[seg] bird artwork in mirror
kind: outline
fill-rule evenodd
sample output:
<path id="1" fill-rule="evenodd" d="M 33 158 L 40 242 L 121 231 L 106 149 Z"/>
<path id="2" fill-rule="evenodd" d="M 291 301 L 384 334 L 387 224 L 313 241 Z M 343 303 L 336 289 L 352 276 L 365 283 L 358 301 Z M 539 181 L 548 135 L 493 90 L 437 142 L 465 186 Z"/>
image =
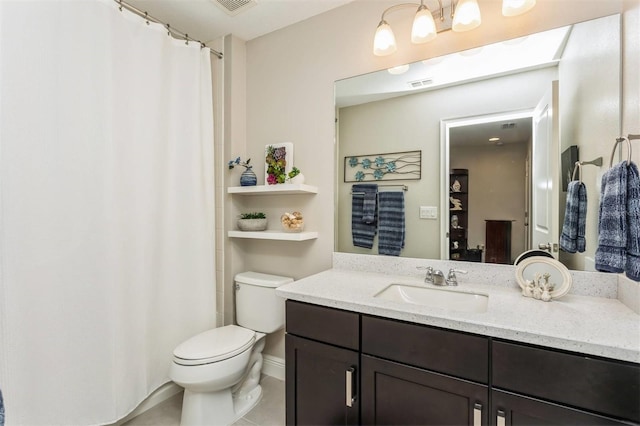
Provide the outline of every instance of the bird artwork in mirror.
<path id="1" fill-rule="evenodd" d="M 594 158 L 609 154 L 609 143 L 620 134 L 620 15 L 612 15 L 467 51 L 409 64 L 404 73 L 392 74 L 386 70 L 336 81 L 335 88 L 337 119 L 337 178 L 336 251 L 364 254 L 378 254 L 352 245 L 350 226 L 350 185 L 345 183 L 344 159 L 366 152 L 382 152 L 422 150 L 421 180 L 404 182 L 410 189 L 405 200 L 407 236 L 402 256 L 416 258 L 449 259 L 453 240 L 449 239 L 451 214 L 457 207 L 456 180 L 449 181 L 451 169 L 469 169 L 468 222 L 466 249 L 473 250 L 484 247 L 487 237 L 484 225 L 487 220 L 512 221 L 510 260 L 515 260 L 520 253 L 543 246 L 550 248 L 550 254 L 571 269 L 591 270 L 597 242 L 598 180 L 603 170 L 599 167 L 585 168 L 582 180 L 586 185 L 590 202 L 586 226 L 587 249 L 583 254 L 571 254 L 554 250 L 559 240 L 559 229 L 566 193 L 562 192 L 561 153 L 572 145 L 578 146 L 582 158 Z M 437 210 L 440 214 L 423 217 L 409 213 L 421 211 L 423 206 Z M 546 134 L 549 140 L 536 146 L 533 139 L 535 135 Z"/>

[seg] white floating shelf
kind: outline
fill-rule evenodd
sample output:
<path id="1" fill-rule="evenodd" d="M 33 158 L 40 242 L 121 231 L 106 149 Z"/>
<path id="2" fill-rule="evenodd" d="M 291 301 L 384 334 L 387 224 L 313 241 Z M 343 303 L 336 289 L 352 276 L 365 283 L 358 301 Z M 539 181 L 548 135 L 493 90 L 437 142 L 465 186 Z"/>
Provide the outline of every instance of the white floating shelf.
<path id="1" fill-rule="evenodd" d="M 318 192 L 318 187 L 304 184 L 291 184 L 285 183 L 283 184 L 250 186 L 228 187 L 227 192 L 231 194 L 248 195 L 266 195 L 289 194 L 314 194 Z"/>
<path id="2" fill-rule="evenodd" d="M 318 238 L 318 232 L 303 232 L 295 233 L 275 231 L 271 231 L 269 230 L 256 232 L 242 231 L 237 231 L 233 230 L 228 232 L 228 236 L 232 238 L 260 239 L 269 240 L 301 241 L 303 241 Z"/>

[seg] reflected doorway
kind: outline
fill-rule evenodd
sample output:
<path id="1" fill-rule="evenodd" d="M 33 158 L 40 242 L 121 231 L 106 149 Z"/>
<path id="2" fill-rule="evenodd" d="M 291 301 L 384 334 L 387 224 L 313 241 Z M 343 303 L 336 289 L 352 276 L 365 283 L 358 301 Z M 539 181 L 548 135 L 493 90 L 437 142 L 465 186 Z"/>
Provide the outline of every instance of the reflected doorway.
<path id="1" fill-rule="evenodd" d="M 444 144 L 443 150 L 445 157 L 442 177 L 450 191 L 443 191 L 443 233 L 442 259 L 512 264 L 515 258 L 529 247 L 529 216 L 531 201 L 531 184 L 530 167 L 532 147 L 532 122 L 533 110 L 514 112 L 443 121 Z"/>

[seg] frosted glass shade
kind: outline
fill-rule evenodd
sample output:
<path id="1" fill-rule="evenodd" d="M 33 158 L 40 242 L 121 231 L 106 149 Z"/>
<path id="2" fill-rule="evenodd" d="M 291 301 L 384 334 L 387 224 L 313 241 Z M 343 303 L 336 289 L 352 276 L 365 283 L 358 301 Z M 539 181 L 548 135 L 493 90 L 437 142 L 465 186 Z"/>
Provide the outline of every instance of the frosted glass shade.
<path id="1" fill-rule="evenodd" d="M 397 51 L 397 47 L 395 37 L 391 28 L 383 19 L 378 26 L 375 33 L 373 51 L 374 55 L 379 56 L 384 56 L 389 55 Z"/>
<path id="2" fill-rule="evenodd" d="M 452 25 L 452 30 L 458 32 L 468 31 L 477 28 L 481 23 L 481 15 L 477 0 L 460 0 L 455 10 Z"/>
<path id="3" fill-rule="evenodd" d="M 519 15 L 525 13 L 531 9 L 536 5 L 536 0 L 503 0 L 502 9 L 502 14 L 507 17 Z"/>
<path id="4" fill-rule="evenodd" d="M 435 22 L 431 12 L 426 6 L 422 5 L 418 10 L 415 16 L 413 23 L 411 37 L 411 42 L 418 44 L 427 42 L 433 40 L 437 34 Z"/>

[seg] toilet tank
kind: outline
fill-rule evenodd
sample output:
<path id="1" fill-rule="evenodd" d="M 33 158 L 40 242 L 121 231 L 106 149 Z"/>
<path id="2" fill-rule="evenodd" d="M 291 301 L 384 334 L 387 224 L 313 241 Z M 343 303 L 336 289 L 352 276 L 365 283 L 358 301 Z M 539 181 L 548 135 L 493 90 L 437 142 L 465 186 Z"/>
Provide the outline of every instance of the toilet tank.
<path id="1" fill-rule="evenodd" d="M 281 285 L 293 282 L 293 278 L 254 272 L 250 271 L 236 274 L 235 281 L 236 318 L 238 325 L 256 331 L 267 333 L 271 333 L 284 327 L 285 316 L 284 299 L 276 295 L 275 289 Z"/>

